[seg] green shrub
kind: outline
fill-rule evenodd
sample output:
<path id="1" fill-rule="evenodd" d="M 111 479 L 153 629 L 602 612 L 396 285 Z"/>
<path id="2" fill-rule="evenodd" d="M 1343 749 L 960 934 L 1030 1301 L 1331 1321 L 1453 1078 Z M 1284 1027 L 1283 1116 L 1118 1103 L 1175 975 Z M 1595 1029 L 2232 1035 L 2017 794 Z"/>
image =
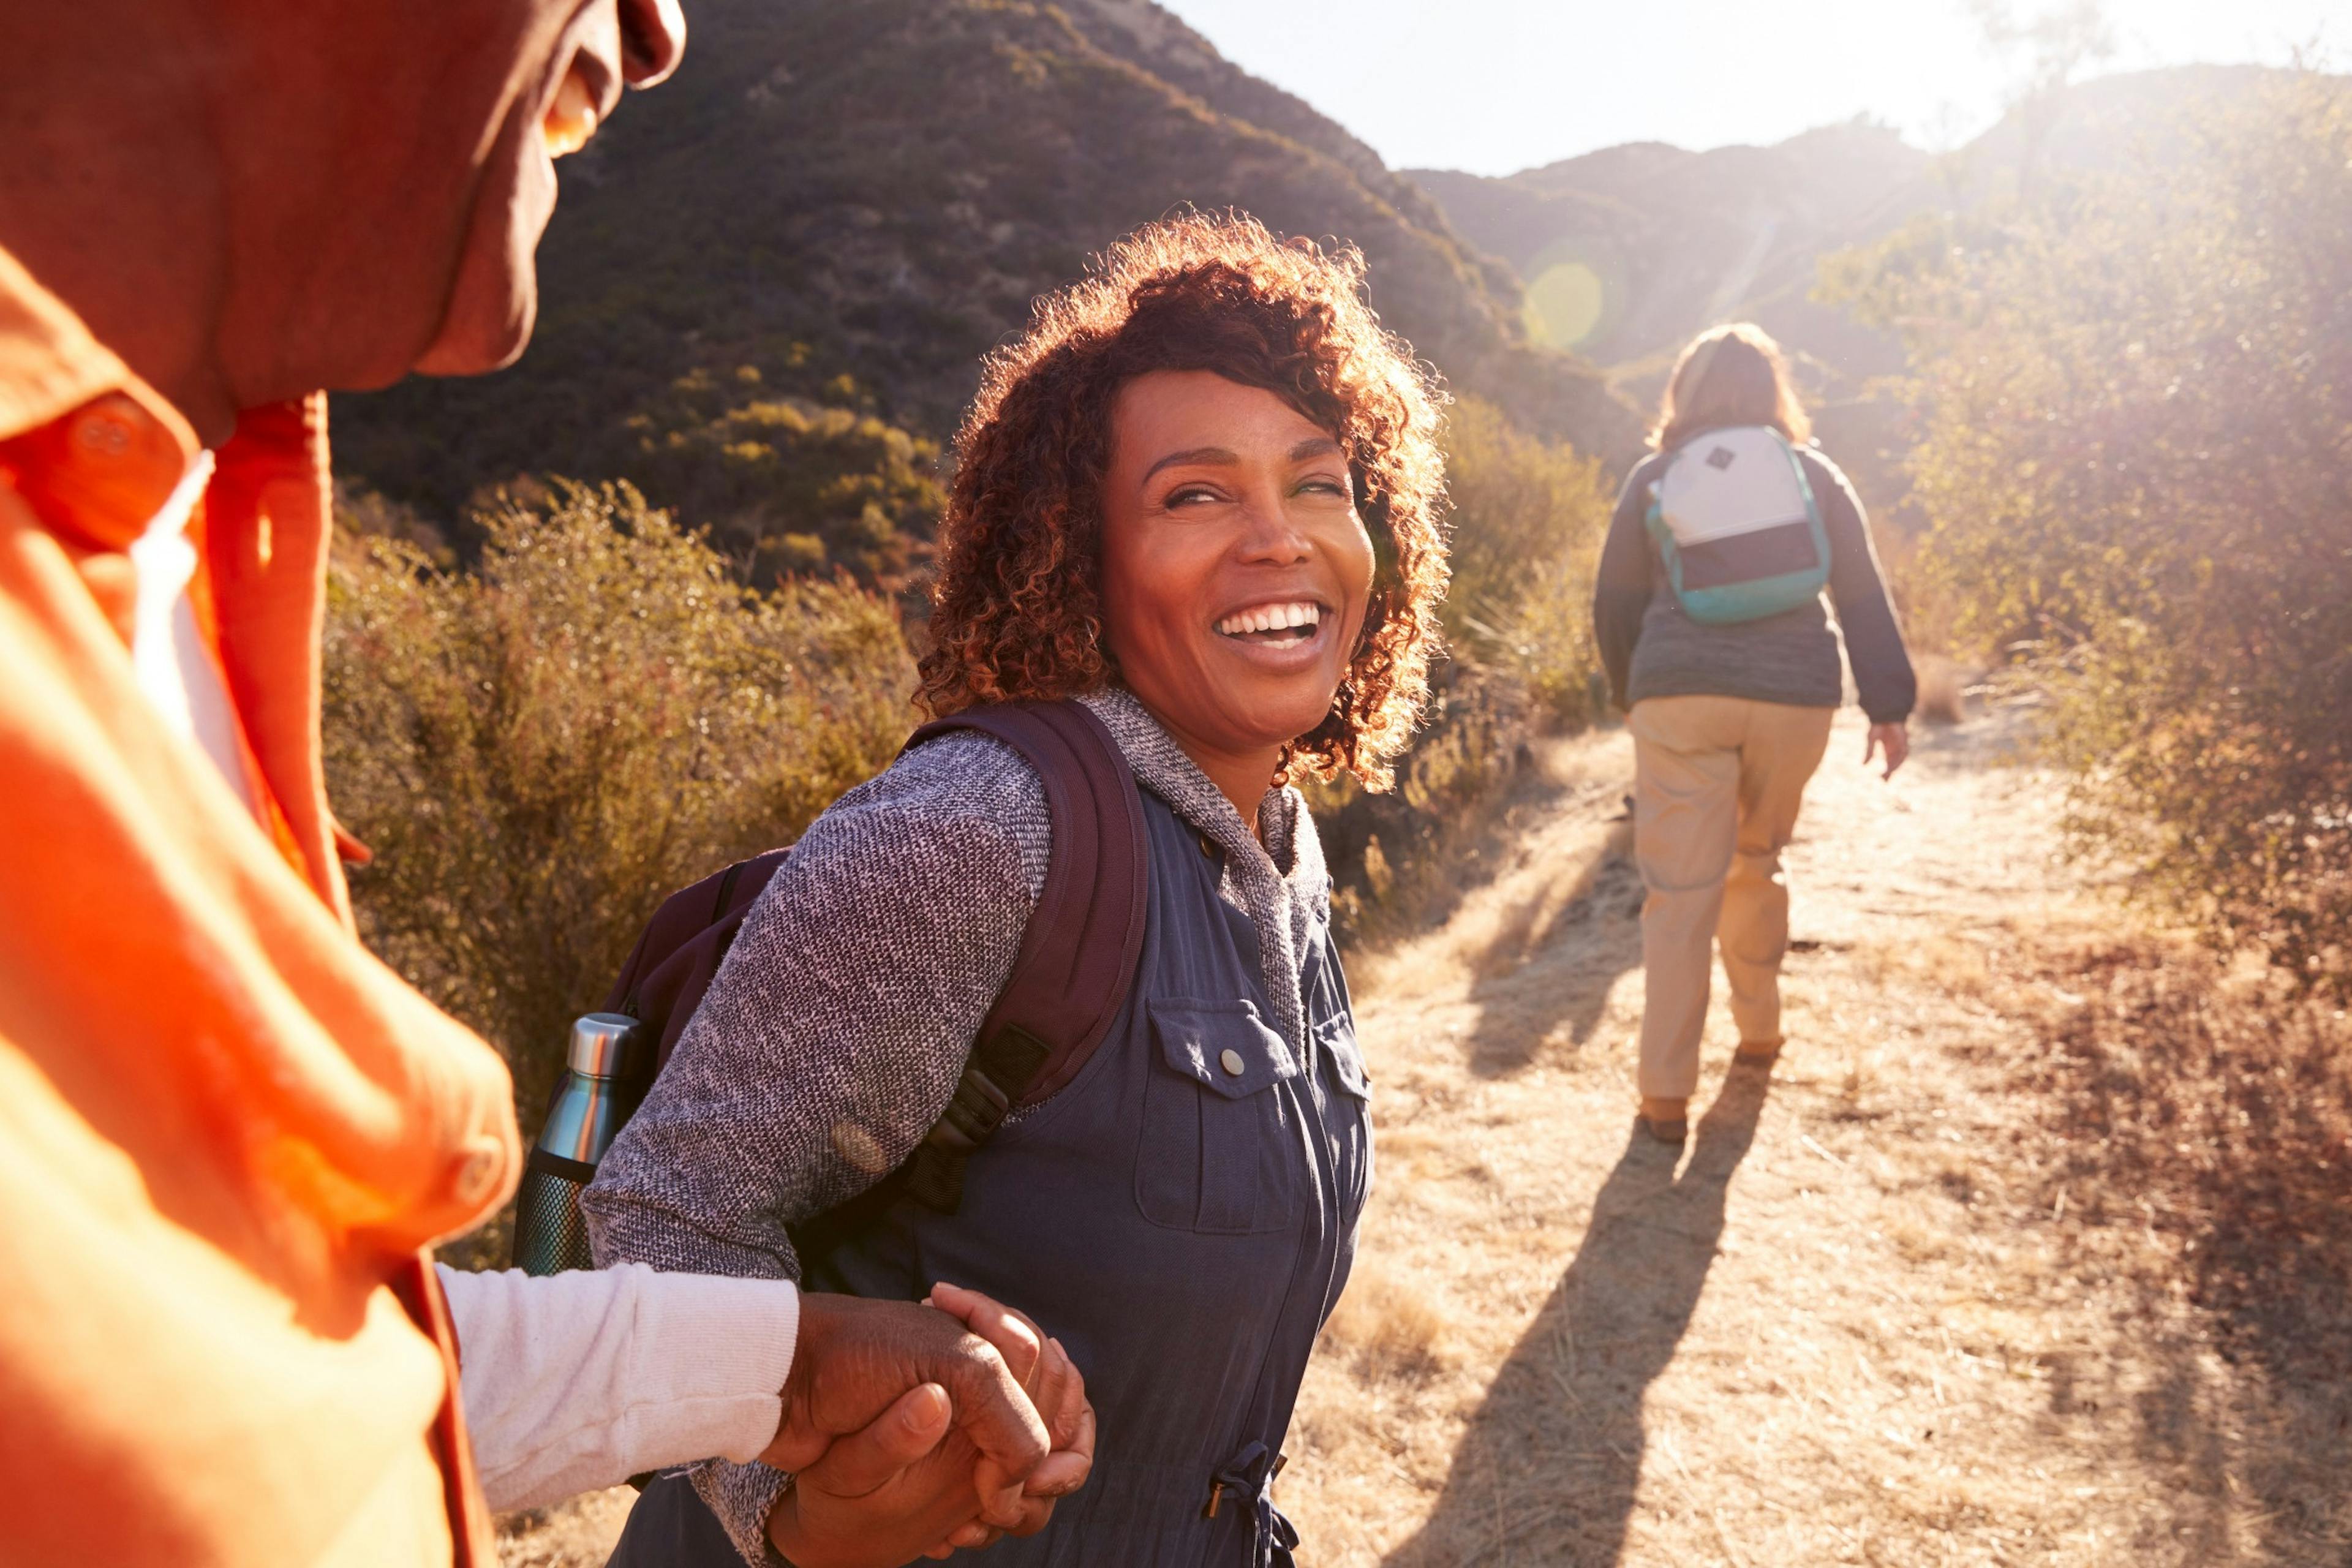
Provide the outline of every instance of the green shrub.
<path id="1" fill-rule="evenodd" d="M 1591 721 L 1597 710 L 1598 656 L 1591 638 L 1590 609 L 1593 574 L 1614 500 L 1596 458 L 1581 456 L 1572 447 L 1524 433 L 1490 402 L 1465 396 L 1450 411 L 1444 437 L 1453 524 L 1453 583 L 1444 614 L 1450 637 L 1462 656 L 1507 674 L 1523 689 L 1547 724 L 1572 729 Z"/>
<path id="2" fill-rule="evenodd" d="M 677 380 L 665 397 L 625 422 L 637 447 L 626 471 L 664 503 L 710 526 L 714 542 L 752 582 L 761 585 L 837 565 L 869 584 L 899 588 L 927 547 L 945 497 L 938 477 L 939 447 L 860 409 L 764 395 L 757 368 L 745 366 L 726 379 L 698 370 Z M 856 387 L 842 376 L 828 393 L 855 398 Z"/>
<path id="3" fill-rule="evenodd" d="M 2240 98 L 2185 102 L 2135 171 L 2066 184 L 2046 178 L 2031 205 L 1916 225 L 1875 255 L 1843 264 L 1839 285 L 1912 338 L 1923 441 L 1914 456 L 1915 501 L 1931 522 L 1916 564 L 1927 587 L 1948 599 L 1959 635 L 2020 656 L 2053 693 L 2052 743 L 2076 780 L 2073 825 L 2081 847 L 2121 858 L 2143 890 L 2198 923 L 2219 946 L 2256 945 L 2304 984 L 2352 994 L 2352 97 L 2342 79 L 2306 71 Z"/>
<path id="4" fill-rule="evenodd" d="M 559 1070 L 568 1019 L 597 1005 L 660 898 L 735 858 L 788 840 L 840 792 L 884 765 L 910 727 L 911 665 L 892 608 L 849 584 L 803 581 L 769 594 L 744 589 L 718 555 L 624 484 L 593 488 L 557 481 L 541 503 L 508 503 L 477 520 L 487 538 L 475 573 L 447 571 L 400 539 L 346 537 L 331 573 L 325 686 L 327 760 L 334 805 L 376 857 L 352 882 L 363 935 L 382 956 L 506 1053 L 527 1123 Z"/>
<path id="5" fill-rule="evenodd" d="M 1532 736 L 1580 728 L 1595 718 L 1602 692 L 1591 625 L 1592 577 L 1613 499 L 1598 461 L 1519 429 L 1494 404 L 1465 396 L 1450 410 L 1444 436 L 1451 513 L 1453 577 L 1444 615 L 1452 649 L 1432 672 L 1433 701 L 1426 724 L 1397 767 L 1397 789 L 1370 796 L 1345 780 L 1309 791 L 1338 890 L 1334 919 L 1356 934 L 1381 935 L 1410 923 L 1433 888 L 1445 883 L 1449 844 L 1478 825 L 1517 774 Z"/>

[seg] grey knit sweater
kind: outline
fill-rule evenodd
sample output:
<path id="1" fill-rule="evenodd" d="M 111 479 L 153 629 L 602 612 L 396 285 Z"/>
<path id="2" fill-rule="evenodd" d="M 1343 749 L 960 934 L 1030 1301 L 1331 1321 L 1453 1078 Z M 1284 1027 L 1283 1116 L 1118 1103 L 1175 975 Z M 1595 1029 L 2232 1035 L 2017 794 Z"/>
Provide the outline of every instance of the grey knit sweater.
<path id="1" fill-rule="evenodd" d="M 982 1020 L 1009 973 L 1050 858 L 1050 817 L 1041 781 L 1016 752 L 987 737 L 962 731 L 928 742 L 845 796 L 814 824 L 757 901 L 665 1070 L 607 1156 L 583 1202 L 598 1265 L 637 1260 L 672 1270 L 796 1279 L 801 1271 L 785 1227 L 854 1196 L 908 1157 L 948 1102 Z M 1223 853 L 1223 899 L 1249 916 L 1260 935 L 1261 980 L 1283 1037 L 1305 1055 L 1300 964 L 1329 886 L 1314 826 L 1296 789 L 1269 791 L 1259 810 L 1264 843 L 1131 695 L 1113 689 L 1084 700 L 1108 726 L 1139 782 Z M 763 1527 L 786 1479 L 765 1467 L 713 1461 L 696 1469 L 695 1485 L 751 1563 L 772 1563 Z"/>

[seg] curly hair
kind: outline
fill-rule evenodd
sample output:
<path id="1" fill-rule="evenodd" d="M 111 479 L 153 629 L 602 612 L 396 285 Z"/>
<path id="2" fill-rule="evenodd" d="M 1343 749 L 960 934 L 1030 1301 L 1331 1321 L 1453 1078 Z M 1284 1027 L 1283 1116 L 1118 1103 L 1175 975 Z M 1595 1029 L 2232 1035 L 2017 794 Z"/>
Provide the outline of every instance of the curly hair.
<path id="1" fill-rule="evenodd" d="M 1233 214 L 1181 216 L 1144 226 L 1109 248 L 1080 281 L 1039 300 L 1026 333 L 986 361 L 982 386 L 957 438 L 958 467 L 939 535 L 939 567 L 918 700 L 935 717 L 986 702 L 1066 698 L 1102 688 L 1118 675 L 1102 634 L 1099 575 L 1102 489 L 1110 460 L 1115 396 L 1125 384 L 1152 372 L 1205 370 L 1274 394 L 1339 442 L 1349 465 L 1356 506 L 1373 540 L 1376 570 L 1365 622 L 1328 715 L 1286 750 L 1283 770 L 1329 781 L 1344 770 L 1370 789 L 1383 789 L 1425 703 L 1427 664 L 1439 641 L 1435 609 L 1449 576 L 1441 510 L 1444 476 L 1436 437 L 1441 389 L 1402 341 L 1383 329 L 1363 298 L 1364 259 L 1353 247 L 1328 251 L 1307 239 L 1278 240 L 1255 219 Z"/>

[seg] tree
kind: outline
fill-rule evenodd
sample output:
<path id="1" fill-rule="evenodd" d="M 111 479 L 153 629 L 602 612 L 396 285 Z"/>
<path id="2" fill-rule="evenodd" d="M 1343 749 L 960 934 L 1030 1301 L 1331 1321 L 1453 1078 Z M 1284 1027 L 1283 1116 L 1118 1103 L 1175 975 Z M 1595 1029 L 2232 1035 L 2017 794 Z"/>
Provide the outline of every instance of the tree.
<path id="1" fill-rule="evenodd" d="M 845 375 L 827 388 L 832 403 L 769 395 L 756 367 L 742 366 L 725 378 L 698 370 L 677 380 L 664 396 L 625 421 L 637 447 L 627 471 L 664 503 L 702 521 L 747 580 L 764 586 L 788 576 L 823 574 L 842 567 L 870 585 L 900 590 L 929 543 L 945 498 L 938 478 L 939 447 L 850 405 L 859 391 Z"/>
<path id="2" fill-rule="evenodd" d="M 2008 207 L 1919 224 L 1843 273 L 1847 295 L 1910 337 L 1924 437 L 1912 460 L 1916 502 L 1930 521 L 1920 569 L 1957 608 L 1960 630 L 2024 657 L 2053 692 L 2052 743 L 2076 780 L 2072 824 L 2082 847 L 2119 857 L 2142 889 L 2197 921 L 2219 945 L 2256 944 L 2302 984 L 2352 994 L 2352 95 L 2342 79 L 2298 69 L 2252 91 L 2189 102 L 2129 175 L 2056 180 Z"/>
<path id="3" fill-rule="evenodd" d="M 2021 193 L 2030 193 L 2042 153 L 2063 102 L 2066 89 L 2084 67 L 2115 55 L 2117 41 L 2104 0 L 2051 0 L 2021 18 L 2009 0 L 1969 0 L 1969 8 L 1988 48 L 2006 62 L 2011 74 L 2008 105 L 2019 134 L 2018 184 Z"/>

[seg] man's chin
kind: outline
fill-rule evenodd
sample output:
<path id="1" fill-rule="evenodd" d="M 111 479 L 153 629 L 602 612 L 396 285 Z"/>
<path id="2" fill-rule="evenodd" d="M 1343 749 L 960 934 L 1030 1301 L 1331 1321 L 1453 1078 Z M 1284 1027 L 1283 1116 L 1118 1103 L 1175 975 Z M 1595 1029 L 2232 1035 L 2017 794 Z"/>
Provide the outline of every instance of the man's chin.
<path id="1" fill-rule="evenodd" d="M 468 309 L 463 300 L 446 321 L 440 333 L 413 366 L 417 374 L 436 376 L 477 375 L 505 368 L 520 358 L 529 342 L 535 324 L 536 304 L 535 289 L 527 286 L 508 289 L 502 306 L 491 306 L 488 300 Z"/>

